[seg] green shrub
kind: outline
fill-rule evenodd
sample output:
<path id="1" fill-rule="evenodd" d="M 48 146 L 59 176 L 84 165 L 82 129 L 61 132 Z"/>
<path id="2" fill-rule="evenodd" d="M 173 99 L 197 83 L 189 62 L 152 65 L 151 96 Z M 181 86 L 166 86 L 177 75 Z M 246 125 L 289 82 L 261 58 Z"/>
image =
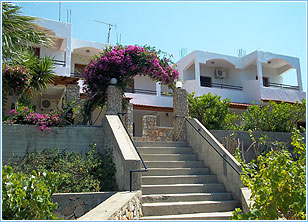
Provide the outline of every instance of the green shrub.
<path id="1" fill-rule="evenodd" d="M 13 168 L 7 165 L 5 165 L 2 170 L 2 218 L 8 220 L 29 220 L 33 219 L 38 220 L 45 220 L 58 219 L 52 212 L 57 206 L 57 204 L 51 202 L 50 196 L 56 191 L 64 176 L 59 173 L 45 171 L 37 172 L 33 170 L 29 175 L 21 172 L 14 172 Z"/>
<path id="2" fill-rule="evenodd" d="M 301 103 L 298 101 L 294 104 L 286 103 L 282 102 L 279 104 L 271 100 L 268 105 L 260 105 L 262 106 L 257 105 L 249 106 L 247 109 L 240 117 L 241 122 L 239 128 L 245 131 L 249 130 L 258 131 L 286 132 L 291 132 L 293 128 L 296 128 L 297 121 L 298 122 L 306 119 L 306 101 L 304 98 Z"/>
<path id="3" fill-rule="evenodd" d="M 295 131 L 292 137 L 292 144 L 295 148 L 294 149 L 295 158 L 285 149 L 278 151 L 273 150 L 265 154 L 258 156 L 257 161 L 253 161 L 248 164 L 245 163 L 240 159 L 239 150 L 237 152 L 236 158 L 240 161 L 243 167 L 241 178 L 245 186 L 246 186 L 251 190 L 252 194 L 251 199 L 255 202 L 248 213 L 242 213 L 240 209 L 235 210 L 231 219 L 238 220 L 276 220 L 281 218 L 285 218 L 291 220 L 306 220 L 306 145 L 298 131 Z"/>
<path id="4" fill-rule="evenodd" d="M 230 114 L 229 109 L 230 99 L 221 100 L 221 97 L 215 94 L 214 96 L 210 93 L 197 97 L 194 96 L 194 93 L 188 95 L 189 109 L 189 115 L 193 118 L 197 118 L 206 128 L 210 130 L 221 129 L 233 129 L 233 124 L 231 124 L 235 121 L 236 115 L 234 114 Z"/>
<path id="5" fill-rule="evenodd" d="M 28 173 L 34 169 L 41 170 L 46 170 L 68 175 L 61 184 L 58 189 L 59 192 L 88 192 L 109 191 L 117 189 L 115 179 L 115 167 L 112 156 L 112 150 L 109 148 L 105 148 L 104 154 L 95 153 L 95 144 L 93 148 L 86 154 L 68 152 L 64 150 L 60 151 L 58 148 L 54 149 L 47 149 L 41 152 L 32 153 L 27 156 L 20 162 L 14 165 L 17 171 Z"/>

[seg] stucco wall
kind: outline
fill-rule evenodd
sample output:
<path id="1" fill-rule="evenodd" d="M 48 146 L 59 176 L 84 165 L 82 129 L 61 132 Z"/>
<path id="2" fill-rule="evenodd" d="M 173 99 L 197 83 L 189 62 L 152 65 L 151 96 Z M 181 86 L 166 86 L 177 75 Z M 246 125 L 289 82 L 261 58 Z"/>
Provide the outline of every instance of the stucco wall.
<path id="1" fill-rule="evenodd" d="M 45 132 L 39 131 L 38 126 L 24 125 L 2 125 L 2 160 L 6 161 L 14 155 L 18 158 L 23 157 L 27 152 L 40 151 L 49 148 L 54 148 L 58 147 L 62 150 L 64 149 L 68 151 L 77 152 L 81 152 L 86 153 L 92 148 L 88 145 L 91 143 L 97 143 L 97 150 L 103 147 L 102 129 L 99 127 L 52 127 L 51 132 Z"/>

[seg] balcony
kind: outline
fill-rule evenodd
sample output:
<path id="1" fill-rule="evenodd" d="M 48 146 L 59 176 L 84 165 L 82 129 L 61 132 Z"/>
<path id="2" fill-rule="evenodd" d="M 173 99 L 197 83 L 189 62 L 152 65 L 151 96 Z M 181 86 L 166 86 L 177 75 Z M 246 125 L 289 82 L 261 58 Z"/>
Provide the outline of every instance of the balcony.
<path id="1" fill-rule="evenodd" d="M 225 84 L 216 83 L 206 82 L 201 81 L 201 87 L 210 87 L 224 89 L 242 90 L 244 89 L 240 86 L 231 85 Z"/>
<path id="2" fill-rule="evenodd" d="M 267 84 L 264 84 L 264 87 L 274 87 L 282 89 L 288 89 L 295 90 L 299 90 L 299 86 L 295 86 L 283 84 L 277 83 L 268 82 Z"/>
<path id="3" fill-rule="evenodd" d="M 125 96 L 131 98 L 132 98 L 131 103 L 135 104 L 139 104 L 151 106 L 171 107 L 173 106 L 173 100 L 172 93 L 168 92 L 160 92 L 155 90 L 141 89 L 130 88 L 126 88 L 125 91 Z"/>

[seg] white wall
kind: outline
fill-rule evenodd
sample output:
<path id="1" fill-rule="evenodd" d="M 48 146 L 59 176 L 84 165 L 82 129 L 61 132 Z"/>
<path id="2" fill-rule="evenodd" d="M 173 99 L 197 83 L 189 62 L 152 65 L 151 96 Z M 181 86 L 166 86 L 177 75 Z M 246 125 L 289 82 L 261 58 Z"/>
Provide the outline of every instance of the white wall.
<path id="1" fill-rule="evenodd" d="M 134 77 L 134 85 L 135 89 L 139 89 L 150 90 L 156 91 L 156 82 L 152 81 L 151 78 L 150 78 L 146 76 L 138 76 Z"/>
<path id="2" fill-rule="evenodd" d="M 257 103 L 255 104 L 261 104 L 261 95 L 259 81 L 257 80 L 247 80 L 243 81 L 243 87 L 244 103 L 252 103 L 253 101 Z"/>
<path id="3" fill-rule="evenodd" d="M 184 82 L 186 80 L 194 80 L 195 78 L 195 66 L 193 63 L 187 70 L 183 70 L 183 78 Z"/>

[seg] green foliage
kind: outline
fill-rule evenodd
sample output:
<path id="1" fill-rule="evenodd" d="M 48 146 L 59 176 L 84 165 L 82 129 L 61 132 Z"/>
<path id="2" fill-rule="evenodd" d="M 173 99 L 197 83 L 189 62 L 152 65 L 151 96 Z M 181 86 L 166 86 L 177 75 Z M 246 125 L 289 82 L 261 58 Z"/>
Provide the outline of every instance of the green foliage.
<path id="1" fill-rule="evenodd" d="M 57 207 L 57 203 L 52 203 L 50 196 L 54 193 L 64 177 L 59 173 L 44 171 L 38 173 L 34 170 L 27 174 L 20 172 L 14 172 L 13 168 L 7 165 L 5 165 L 2 170 L 2 218 L 6 220 L 46 220 L 59 219 L 51 212 Z"/>
<path id="2" fill-rule="evenodd" d="M 194 118 L 196 118 L 208 129 L 225 129 L 228 127 L 232 127 L 232 122 L 235 121 L 236 115 L 229 113 L 229 109 L 230 99 L 221 100 L 221 97 L 216 95 L 212 96 L 211 93 L 197 97 L 194 96 L 194 93 L 188 95 L 189 109 L 189 115 Z"/>
<path id="3" fill-rule="evenodd" d="M 64 151 L 66 150 L 60 151 L 58 148 L 54 149 L 47 149 L 41 152 L 32 153 L 27 156 L 20 162 L 14 165 L 17 171 L 28 173 L 35 169 L 40 170 L 46 170 L 60 173 L 61 174 L 68 174 L 59 187 L 58 190 L 65 193 L 70 192 L 92 192 L 116 190 L 115 176 L 115 167 L 112 156 L 112 150 L 106 147 L 103 154 L 95 153 L 95 144 L 93 148 L 85 155 L 81 153 L 75 153 Z"/>
<path id="4" fill-rule="evenodd" d="M 233 212 L 232 219 L 239 220 L 276 220 L 280 218 L 284 218 L 294 220 L 306 220 L 306 145 L 303 140 L 298 131 L 293 131 L 292 144 L 295 147 L 294 152 L 298 157 L 293 157 L 285 148 L 278 151 L 273 150 L 264 155 L 265 154 L 258 156 L 257 160 L 247 164 L 240 159 L 240 155 L 238 150 L 235 156 L 241 163 L 243 167 L 241 178 L 245 186 L 246 186 L 251 190 L 252 194 L 251 199 L 255 202 L 250 211 L 246 213 L 242 213 L 239 209 Z M 264 144 L 264 140 L 260 142 Z"/>
<path id="5" fill-rule="evenodd" d="M 262 103 L 262 106 L 257 105 L 249 106 L 247 110 L 240 116 L 241 123 L 238 129 L 246 131 L 248 130 L 259 131 L 286 132 L 291 132 L 293 128 L 296 128 L 296 123 L 306 118 L 306 101 L 304 98 L 301 102 L 297 101 L 295 104 L 291 104 L 282 102 L 279 104 L 271 100 L 267 106 Z"/>

